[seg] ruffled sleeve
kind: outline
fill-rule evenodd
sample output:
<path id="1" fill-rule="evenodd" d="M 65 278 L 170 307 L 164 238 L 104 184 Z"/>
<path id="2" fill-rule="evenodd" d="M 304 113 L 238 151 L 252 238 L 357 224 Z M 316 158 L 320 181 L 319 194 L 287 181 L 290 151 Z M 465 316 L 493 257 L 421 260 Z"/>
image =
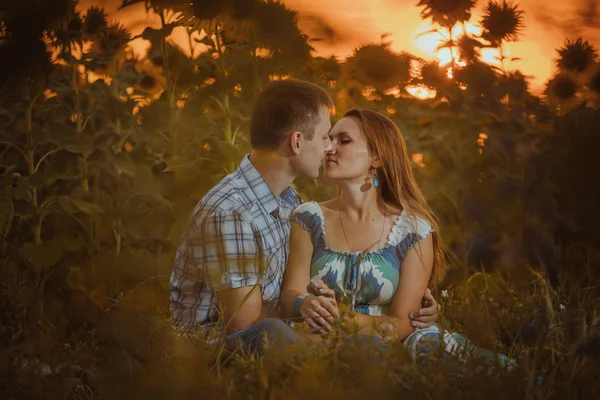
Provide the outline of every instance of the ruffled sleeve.
<path id="1" fill-rule="evenodd" d="M 396 247 L 399 252 L 402 259 L 404 258 L 409 249 L 425 238 L 434 231 L 430 223 L 422 218 L 409 216 L 404 210 L 396 221 L 396 222 L 389 237 L 389 244 Z"/>
<path id="2" fill-rule="evenodd" d="M 316 246 L 323 236 L 324 232 L 323 225 L 323 215 L 320 206 L 314 202 L 307 202 L 302 204 L 293 210 L 290 218 L 309 233 L 314 246 Z"/>

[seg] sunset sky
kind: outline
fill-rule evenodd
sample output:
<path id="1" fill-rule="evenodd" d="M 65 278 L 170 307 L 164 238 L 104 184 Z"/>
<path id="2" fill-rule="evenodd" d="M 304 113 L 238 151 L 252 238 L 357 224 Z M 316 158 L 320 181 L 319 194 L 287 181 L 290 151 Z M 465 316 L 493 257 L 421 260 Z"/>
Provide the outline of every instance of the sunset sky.
<path id="1" fill-rule="evenodd" d="M 389 33 L 387 40 L 392 41 L 392 48 L 397 51 L 407 51 L 421 57 L 435 58 L 434 50 L 440 37 L 434 33 L 417 38 L 417 34 L 431 28 L 429 21 L 422 21 L 419 16 L 420 9 L 416 7 L 418 0 L 283 0 L 286 5 L 299 11 L 299 25 L 310 37 L 319 37 L 324 40 L 313 44 L 318 54 L 326 56 L 333 54 L 342 57 L 349 55 L 355 47 L 380 40 L 382 34 Z M 537 91 L 553 73 L 553 65 L 556 54 L 556 48 L 563 44 L 566 38 L 575 38 L 579 35 L 600 47 L 600 0 L 573 0 L 569 1 L 547 0 L 522 0 L 518 2 L 525 13 L 526 26 L 519 42 L 507 45 L 507 56 L 523 59 L 509 64 L 509 69 L 518 69 L 532 78 L 532 88 Z M 157 24 L 156 19 L 145 14 L 143 4 L 138 4 L 122 10 L 117 10 L 122 0 L 81 0 L 80 5 L 83 10 L 93 4 L 104 8 L 110 16 L 120 21 L 135 34 L 139 34 L 146 26 Z M 487 1 L 479 1 L 477 10 L 472 20 L 475 26 Z M 485 60 L 491 62 L 495 53 L 491 50 L 483 54 Z M 135 50 L 143 51 L 144 43 L 134 43 Z"/>

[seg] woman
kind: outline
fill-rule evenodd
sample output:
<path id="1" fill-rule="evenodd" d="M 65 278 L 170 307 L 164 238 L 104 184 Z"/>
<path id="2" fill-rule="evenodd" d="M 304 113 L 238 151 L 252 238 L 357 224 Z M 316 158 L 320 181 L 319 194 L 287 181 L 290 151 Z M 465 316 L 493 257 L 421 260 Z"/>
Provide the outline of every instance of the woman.
<path id="1" fill-rule="evenodd" d="M 339 186 L 339 196 L 323 203 L 309 202 L 300 206 L 293 212 L 290 245 L 290 255 L 284 278 L 281 305 L 283 316 L 304 319 L 315 332 L 328 328 L 339 315 L 339 302 L 346 302 L 352 310 L 351 315 L 361 334 L 378 336 L 391 335 L 405 342 L 414 357 L 425 349 L 420 338 L 427 337 L 439 343 L 440 336 L 437 324 L 428 329 L 414 331 L 407 316 L 420 308 L 422 295 L 427 287 L 439 283 L 446 271 L 445 253 L 434 215 L 426 203 L 412 175 L 405 143 L 397 126 L 383 115 L 367 110 L 351 110 L 331 129 L 331 144 L 327 147 L 324 179 Z M 463 348 L 467 344 L 460 335 L 442 334 L 445 349 L 455 347 Z"/>

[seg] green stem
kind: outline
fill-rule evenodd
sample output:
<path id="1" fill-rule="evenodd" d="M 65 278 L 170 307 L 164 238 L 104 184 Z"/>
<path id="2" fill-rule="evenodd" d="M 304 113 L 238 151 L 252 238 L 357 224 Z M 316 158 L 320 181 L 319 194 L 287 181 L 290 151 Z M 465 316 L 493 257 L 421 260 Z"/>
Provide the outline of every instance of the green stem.
<path id="1" fill-rule="evenodd" d="M 229 105 L 229 98 L 227 94 L 224 97 L 224 102 L 223 102 L 225 118 L 225 122 L 224 133 L 227 141 L 232 145 L 234 144 L 234 139 L 232 130 L 232 126 L 231 111 Z"/>
<path id="2" fill-rule="evenodd" d="M 37 319 L 40 320 L 43 318 L 44 310 L 44 297 L 45 287 L 50 274 L 49 272 L 44 271 L 42 274 L 41 281 L 38 290 L 38 299 L 39 308 L 38 312 Z"/>
<path id="3" fill-rule="evenodd" d="M 161 49 L 163 61 L 163 70 L 166 82 L 165 91 L 165 95 L 167 107 L 170 111 L 176 109 L 175 94 L 175 90 L 173 77 L 171 77 L 169 56 L 168 47 L 168 43 L 164 37 L 161 40 Z M 173 157 L 178 154 L 178 145 L 177 130 L 173 128 L 170 132 L 170 139 Z M 161 22 L 161 29 L 164 29 L 167 23 L 165 19 L 164 12 L 160 12 L 159 14 Z M 191 34 L 190 37 L 190 49 L 192 49 L 191 44 Z"/>
<path id="4" fill-rule="evenodd" d="M 499 48 L 499 52 L 501 64 L 501 69 L 504 74 L 505 74 L 505 58 L 506 58 L 504 54 L 503 44 L 501 43 L 500 42 Z"/>
<path id="5" fill-rule="evenodd" d="M 228 94 L 225 94 L 224 99 L 222 106 L 225 118 L 225 122 L 224 133 L 227 142 L 233 145 L 233 137 L 232 128 L 231 111 L 229 105 L 229 99 Z M 221 79 L 224 79 L 227 75 L 225 66 L 224 55 L 224 50 L 221 44 L 219 24 L 217 23 L 215 26 L 216 45 L 219 56 L 219 65 L 220 69 Z"/>
<path id="6" fill-rule="evenodd" d="M 115 194 L 117 215 L 118 215 L 115 221 L 115 225 L 113 231 L 115 238 L 115 253 L 118 257 L 120 255 L 122 248 L 122 237 L 120 233 L 121 228 L 122 224 L 122 219 L 121 214 L 123 211 L 123 207 L 122 194 L 121 192 L 122 176 L 119 172 L 117 180 L 117 185 Z"/>
<path id="7" fill-rule="evenodd" d="M 90 238 L 94 251 L 97 251 L 99 248 L 99 244 L 97 241 L 95 221 L 92 215 L 88 216 L 90 231 Z M 92 197 L 93 195 L 93 203 L 97 205 L 98 203 L 100 192 L 100 184 L 99 180 L 100 178 L 100 174 L 99 169 L 95 171 L 93 190 Z"/>
<path id="8" fill-rule="evenodd" d="M 219 24 L 217 23 L 215 26 L 215 37 L 216 41 L 217 51 L 219 55 L 219 63 L 220 71 L 222 78 L 226 77 L 226 72 L 224 58 L 224 52 L 221 44 Z"/>
<path id="9" fill-rule="evenodd" d="M 74 92 L 75 122 L 75 126 L 77 135 L 82 135 L 83 131 L 83 119 L 80 98 L 80 91 L 78 86 L 77 71 L 77 63 L 72 53 L 72 48 L 70 42 L 68 42 L 68 49 L 71 60 L 71 83 Z M 79 155 L 78 157 L 82 172 L 81 181 L 81 186 L 86 193 L 89 193 L 89 179 L 87 173 L 87 161 L 84 155 Z"/>
<path id="10" fill-rule="evenodd" d="M 252 88 L 253 92 L 253 96 L 257 94 L 259 89 L 259 74 L 258 67 L 257 52 L 255 39 L 254 32 L 251 31 L 251 51 L 252 57 L 253 79 L 253 84 Z"/>
<path id="11" fill-rule="evenodd" d="M 34 148 L 32 132 L 32 112 L 33 102 L 31 102 L 25 112 L 27 128 L 26 127 L 27 140 L 26 151 L 27 155 L 28 173 L 30 177 L 35 173 L 34 152 Z M 37 245 L 41 244 L 41 228 L 42 222 L 41 213 L 39 208 L 37 188 L 33 187 L 30 189 L 32 205 L 34 209 L 33 222 L 34 229 L 33 234 L 34 243 Z"/>
<path id="12" fill-rule="evenodd" d="M 122 243 L 122 239 L 121 235 L 117 232 L 117 229 L 114 229 L 115 239 L 115 253 L 118 257 L 120 255 L 121 251 Z M 120 225 L 120 220 L 119 218 L 118 225 L 119 227 Z"/>
<path id="13" fill-rule="evenodd" d="M 89 185 L 88 170 L 87 163 L 85 157 L 81 156 L 79 158 L 81 164 L 82 172 L 83 177 L 82 175 L 81 185 L 85 193 L 89 193 Z"/>

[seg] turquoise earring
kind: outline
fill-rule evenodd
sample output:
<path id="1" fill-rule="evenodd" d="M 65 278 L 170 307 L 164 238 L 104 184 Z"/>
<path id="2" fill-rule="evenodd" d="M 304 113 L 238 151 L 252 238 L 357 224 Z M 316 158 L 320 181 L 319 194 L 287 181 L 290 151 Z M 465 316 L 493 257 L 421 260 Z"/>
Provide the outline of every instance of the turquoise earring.
<path id="1" fill-rule="evenodd" d="M 373 181 L 373 185 L 374 187 L 378 187 L 379 185 L 378 175 L 377 172 L 374 172 Z"/>

